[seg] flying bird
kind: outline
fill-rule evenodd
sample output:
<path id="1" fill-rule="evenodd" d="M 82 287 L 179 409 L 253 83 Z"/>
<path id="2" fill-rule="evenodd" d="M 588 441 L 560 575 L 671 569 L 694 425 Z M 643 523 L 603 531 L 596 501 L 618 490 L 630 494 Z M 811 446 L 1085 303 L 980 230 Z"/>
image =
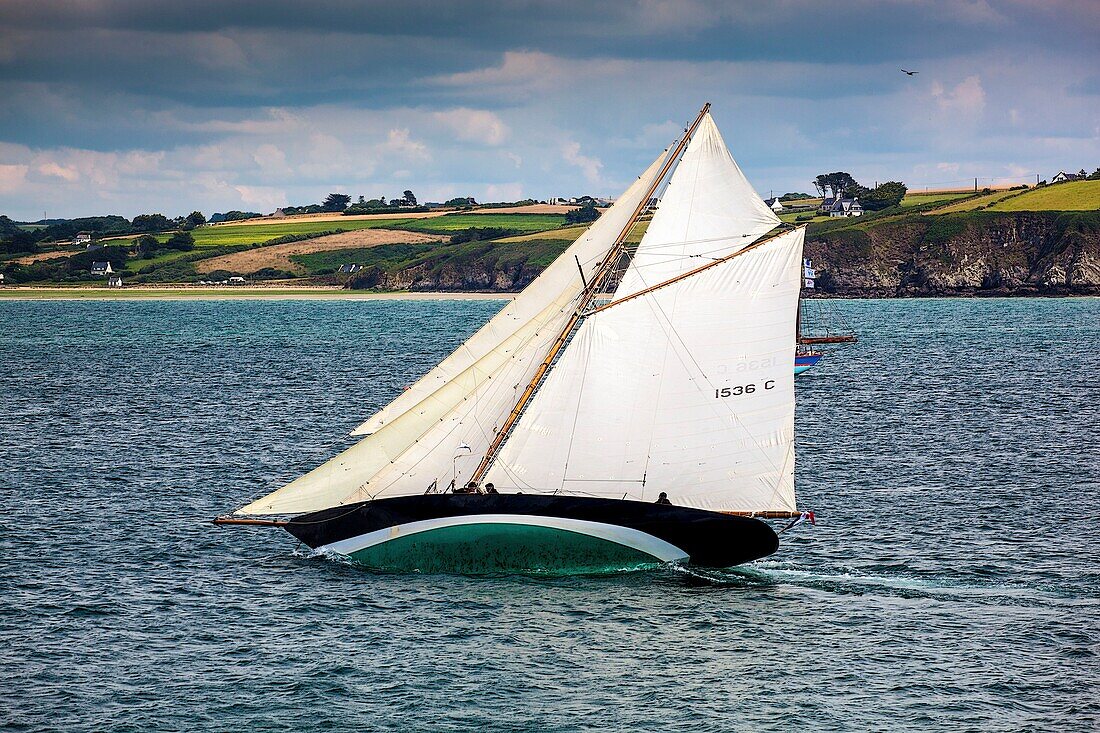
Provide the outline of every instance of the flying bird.
<path id="1" fill-rule="evenodd" d="M 910 76 L 912 76 L 919 73 L 919 71 L 911 71 L 903 69 L 901 69 L 902 72 Z"/>

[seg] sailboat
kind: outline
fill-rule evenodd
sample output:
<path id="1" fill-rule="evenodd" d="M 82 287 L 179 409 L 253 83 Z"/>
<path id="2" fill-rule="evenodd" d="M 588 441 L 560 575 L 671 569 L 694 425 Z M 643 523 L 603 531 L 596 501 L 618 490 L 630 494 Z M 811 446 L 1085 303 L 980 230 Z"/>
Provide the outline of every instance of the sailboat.
<path id="1" fill-rule="evenodd" d="M 662 152 L 614 204 L 528 287 L 447 358 L 353 431 L 361 440 L 316 469 L 214 523 L 281 527 L 308 546 L 373 568 L 406 571 L 591 570 L 633 568 L 677 561 L 724 568 L 765 557 L 778 549 L 778 535 L 764 519 L 798 517 L 794 483 L 794 361 L 804 228 L 774 231 L 781 222 L 753 189 L 733 159 L 706 104 L 675 145 Z M 628 235 L 655 197 L 659 201 L 642 241 L 628 245 Z"/>
<path id="2" fill-rule="evenodd" d="M 839 330 L 828 323 L 818 323 L 806 330 L 806 301 L 800 298 L 796 331 L 798 346 L 796 350 L 794 375 L 798 376 L 818 364 L 825 354 L 818 348 L 822 345 L 855 343 L 859 340 L 834 308 L 829 309 L 829 320 L 843 324 Z M 804 259 L 803 264 L 803 286 L 806 291 L 815 289 L 816 272 L 811 259 Z M 814 319 L 820 321 L 824 319 Z"/>

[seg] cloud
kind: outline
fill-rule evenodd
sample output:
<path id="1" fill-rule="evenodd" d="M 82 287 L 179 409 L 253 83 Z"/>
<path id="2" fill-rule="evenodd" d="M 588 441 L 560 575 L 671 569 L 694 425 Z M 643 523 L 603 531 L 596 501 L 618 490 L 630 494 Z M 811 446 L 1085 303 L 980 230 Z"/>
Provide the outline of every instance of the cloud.
<path id="1" fill-rule="evenodd" d="M 600 174 L 603 164 L 599 159 L 580 154 L 581 144 L 577 142 L 567 142 L 561 147 L 562 158 L 568 163 L 580 169 L 586 181 L 591 184 L 600 183 Z"/>
<path id="2" fill-rule="evenodd" d="M 513 183 L 495 184 L 491 184 L 486 186 L 483 198 L 488 201 L 518 201 L 524 199 L 524 188 L 522 183 L 512 182 Z"/>
<path id="3" fill-rule="evenodd" d="M 303 122 L 300 117 L 285 109 L 279 108 L 260 110 L 261 115 L 238 120 L 208 119 L 196 122 L 176 119 L 170 113 L 158 116 L 167 123 L 182 131 L 206 133 L 224 133 L 250 135 L 266 135 L 295 132 L 303 129 Z"/>
<path id="4" fill-rule="evenodd" d="M 444 126 L 449 129 L 461 140 L 493 146 L 502 144 L 508 137 L 509 129 L 497 114 L 490 111 L 465 108 L 458 108 L 434 113 L 433 117 Z"/>
<path id="5" fill-rule="evenodd" d="M 74 168 L 59 165 L 52 161 L 47 161 L 38 166 L 37 171 L 45 176 L 50 176 L 59 178 L 70 182 L 78 180 L 80 176 L 79 172 Z"/>
<path id="6" fill-rule="evenodd" d="M 389 130 L 384 147 L 386 150 L 398 153 L 409 159 L 429 160 L 431 156 L 426 145 L 413 139 L 408 128 L 396 129 Z"/>
<path id="7" fill-rule="evenodd" d="M 557 58 L 547 53 L 524 51 L 506 51 L 500 63 L 496 66 L 438 76 L 428 80 L 434 83 L 456 87 L 473 88 L 488 86 L 522 87 L 528 89 L 552 85 L 562 80 L 563 74 Z"/>
<path id="8" fill-rule="evenodd" d="M 968 77 L 948 91 L 939 81 L 932 81 L 931 94 L 940 110 L 956 114 L 965 117 L 977 117 L 984 111 L 986 103 L 986 96 L 979 75 L 973 75 Z"/>
<path id="9" fill-rule="evenodd" d="M 267 212 L 286 204 L 286 194 L 275 188 L 238 185 L 231 187 L 239 193 L 241 202 L 248 206 L 258 208 L 263 212 Z"/>
<path id="10" fill-rule="evenodd" d="M 28 165 L 0 164 L 0 192 L 12 192 L 18 189 L 24 182 L 29 169 Z"/>

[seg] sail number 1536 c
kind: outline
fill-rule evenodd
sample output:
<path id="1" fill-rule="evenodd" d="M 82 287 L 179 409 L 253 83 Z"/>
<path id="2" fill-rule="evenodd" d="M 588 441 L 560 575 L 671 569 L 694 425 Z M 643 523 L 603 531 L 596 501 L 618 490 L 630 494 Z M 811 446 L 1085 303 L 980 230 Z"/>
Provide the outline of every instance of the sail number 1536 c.
<path id="1" fill-rule="evenodd" d="M 757 386 L 754 382 L 749 384 L 730 387 L 715 388 L 715 398 L 719 399 L 748 394 L 751 394 L 757 391 Z M 769 390 L 775 388 L 775 380 L 768 380 L 763 383 L 762 390 Z"/>

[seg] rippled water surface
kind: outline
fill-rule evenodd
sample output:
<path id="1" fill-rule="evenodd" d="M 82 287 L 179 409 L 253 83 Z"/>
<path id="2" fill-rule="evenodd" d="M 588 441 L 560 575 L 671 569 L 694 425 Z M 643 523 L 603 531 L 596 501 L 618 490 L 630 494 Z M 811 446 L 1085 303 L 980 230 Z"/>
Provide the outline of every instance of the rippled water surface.
<path id="1" fill-rule="evenodd" d="M 1100 520 L 1100 300 L 841 301 L 862 341 L 835 353 L 798 381 L 799 494 L 820 522 L 788 533 L 777 556 L 731 572 L 667 570 L 596 577 L 467 577 L 374 574 L 302 551 L 278 530 L 212 527 L 208 519 L 318 464 L 344 445 L 344 434 L 434 363 L 501 306 L 497 301 L 407 302 L 0 302 L 0 483 L 5 509 L 0 548 L 0 726 L 12 730 L 137 731 L 162 730 L 1095 730 L 1100 724 Z"/>

